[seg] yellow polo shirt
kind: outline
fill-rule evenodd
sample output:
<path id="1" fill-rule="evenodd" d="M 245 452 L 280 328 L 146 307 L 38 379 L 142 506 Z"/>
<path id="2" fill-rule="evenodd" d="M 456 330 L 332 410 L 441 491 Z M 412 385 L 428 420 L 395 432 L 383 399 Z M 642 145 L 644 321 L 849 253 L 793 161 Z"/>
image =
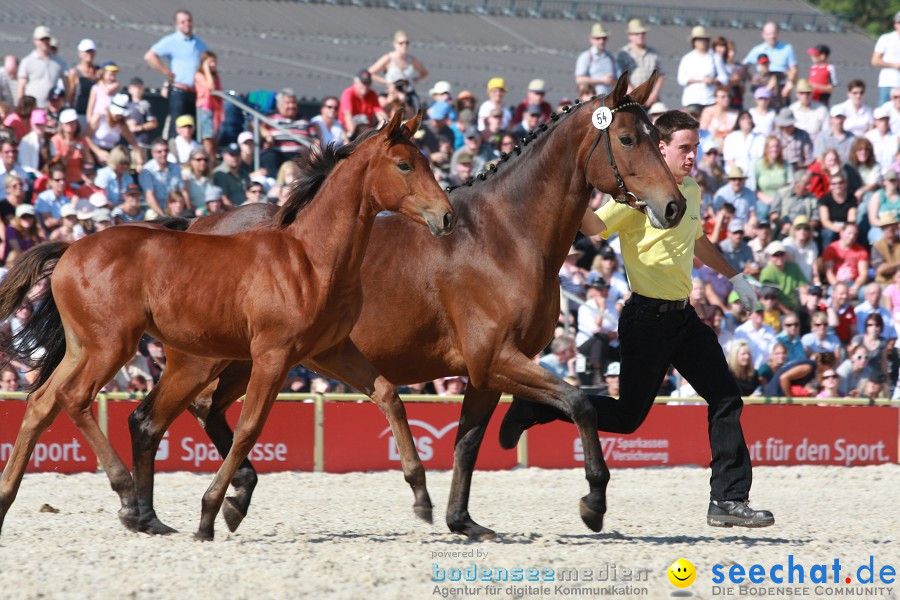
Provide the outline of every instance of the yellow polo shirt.
<path id="1" fill-rule="evenodd" d="M 692 289 L 691 274 L 693 264 L 695 240 L 704 234 L 700 217 L 701 191 L 694 179 L 686 177 L 679 188 L 687 201 L 684 217 L 677 227 L 664 230 L 653 228 L 645 214 L 611 200 L 595 212 L 608 228 L 601 234 L 605 238 L 618 233 L 628 281 L 632 291 L 647 297 L 668 300 L 676 300 L 689 297 Z"/>

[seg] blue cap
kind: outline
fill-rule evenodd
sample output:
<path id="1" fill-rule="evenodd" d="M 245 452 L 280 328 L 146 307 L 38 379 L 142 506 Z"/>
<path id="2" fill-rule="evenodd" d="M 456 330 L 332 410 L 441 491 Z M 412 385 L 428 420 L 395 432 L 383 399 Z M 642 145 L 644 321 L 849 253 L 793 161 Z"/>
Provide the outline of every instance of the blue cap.
<path id="1" fill-rule="evenodd" d="M 431 106 L 428 110 L 428 114 L 431 119 L 439 120 L 447 118 L 450 114 L 451 108 L 450 104 L 444 101 L 438 101 L 431 105 Z"/>

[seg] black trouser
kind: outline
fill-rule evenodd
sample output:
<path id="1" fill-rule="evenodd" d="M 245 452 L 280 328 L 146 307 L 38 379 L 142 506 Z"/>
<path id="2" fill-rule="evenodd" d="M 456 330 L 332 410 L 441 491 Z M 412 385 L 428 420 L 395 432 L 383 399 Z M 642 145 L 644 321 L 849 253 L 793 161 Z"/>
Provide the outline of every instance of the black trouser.
<path id="1" fill-rule="evenodd" d="M 176 120 L 180 115 L 188 115 L 196 119 L 196 94 L 193 92 L 174 87 L 170 87 L 168 99 L 169 107 L 169 128 L 165 139 L 172 139 L 176 134 Z"/>
<path id="2" fill-rule="evenodd" d="M 619 400 L 605 396 L 589 396 L 598 414 L 598 430 L 617 433 L 632 433 L 642 424 L 650 410 L 670 364 L 675 366 L 681 374 L 708 403 L 708 431 L 711 457 L 711 500 L 747 500 L 752 481 L 752 466 L 740 423 L 743 404 L 738 387 L 728 367 L 720 345 L 712 329 L 702 322 L 689 304 L 685 309 L 659 312 L 659 301 L 633 294 L 624 307 L 619 322 L 619 335 L 621 362 Z M 540 405 L 534 412 L 541 423 L 550 420 L 550 410 L 557 419 L 561 413 Z"/>

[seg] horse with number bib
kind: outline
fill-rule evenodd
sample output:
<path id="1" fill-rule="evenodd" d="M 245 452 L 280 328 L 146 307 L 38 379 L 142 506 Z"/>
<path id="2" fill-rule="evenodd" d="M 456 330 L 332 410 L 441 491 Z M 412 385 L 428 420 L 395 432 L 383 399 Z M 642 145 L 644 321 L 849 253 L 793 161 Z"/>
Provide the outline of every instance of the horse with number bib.
<path id="1" fill-rule="evenodd" d="M 160 533 L 171 532 L 135 492 L 134 479 L 97 425 L 91 410 L 95 395 L 133 355 L 141 335 L 147 331 L 167 345 L 167 367 L 161 381 L 130 418 L 131 424 L 154 418 L 155 402 L 167 407 L 200 392 L 232 360 L 253 360 L 246 395 L 229 454 L 203 497 L 198 539 L 212 539 L 215 519 L 235 472 L 255 443 L 274 400 L 292 365 L 315 356 L 345 364 L 349 383 L 373 397 L 394 423 L 407 421 L 392 383 L 377 374 L 347 337 L 363 305 L 360 269 L 375 218 L 381 210 L 397 211 L 426 226 L 436 238 L 451 232 L 456 219 L 447 197 L 435 181 L 428 162 L 411 141 L 422 115 L 403 127 L 399 113 L 389 123 L 348 146 L 316 154 L 285 205 L 267 225 L 230 236 L 201 235 L 148 227 L 115 227 L 70 244 L 44 244 L 24 255 L 0 285 L 0 315 L 9 316 L 34 286 L 49 274 L 49 292 L 18 338 L 20 354 L 39 346 L 47 350 L 35 363 L 39 373 L 36 392 L 29 399 L 23 424 L 0 483 L 0 523 L 13 502 L 29 457 L 39 436 L 63 407 L 90 443 L 121 501 L 120 518 L 129 529 Z M 430 507 L 422 470 L 419 497 Z M 137 461 L 134 474 L 140 478 L 148 464 Z M 179 360 L 183 356 L 204 356 L 202 363 Z M 158 422 L 157 429 L 164 430 L 170 423 Z"/>
<path id="2" fill-rule="evenodd" d="M 486 426 L 503 392 L 557 407 L 573 418 L 582 440 L 590 492 L 581 502 L 581 518 L 593 531 L 600 531 L 606 507 L 605 492 L 609 477 L 596 434 L 596 415 L 583 393 L 531 361 L 550 341 L 559 315 L 559 270 L 587 208 L 592 188 L 597 188 L 645 212 L 655 227 L 675 227 L 685 212 L 685 201 L 659 152 L 657 133 L 641 107 L 655 84 L 656 75 L 627 95 L 627 77 L 624 73 L 611 94 L 553 116 L 550 124 L 531 134 L 497 169 L 451 192 L 450 198 L 459 218 L 456 234 L 446 242 L 436 243 L 403 220 L 391 216 L 377 219 L 363 267 L 364 308 L 350 338 L 379 371 L 398 386 L 455 374 L 469 376 L 455 445 L 454 470 L 446 518 L 450 530 L 477 539 L 493 537 L 494 532 L 474 522 L 467 511 L 472 471 Z M 252 365 L 236 362 L 224 369 L 213 394 L 191 407 L 222 454 L 229 452 L 231 433 L 224 416 L 225 409 L 243 394 Z M 236 231 L 271 221 L 273 208 L 256 204 L 194 222 L 189 231 L 212 233 Z M 256 477 L 248 460 L 235 481 L 235 511 L 245 516 Z M 338 362 L 317 357 L 302 364 L 329 377 L 344 379 L 345 367 Z M 134 427 L 134 448 L 152 456 L 156 446 L 146 444 L 147 428 Z M 135 481 L 139 490 L 152 490 L 152 482 Z M 414 446 L 412 439 L 396 439 L 400 447 Z M 199 369 L 208 359 L 194 357 Z"/>

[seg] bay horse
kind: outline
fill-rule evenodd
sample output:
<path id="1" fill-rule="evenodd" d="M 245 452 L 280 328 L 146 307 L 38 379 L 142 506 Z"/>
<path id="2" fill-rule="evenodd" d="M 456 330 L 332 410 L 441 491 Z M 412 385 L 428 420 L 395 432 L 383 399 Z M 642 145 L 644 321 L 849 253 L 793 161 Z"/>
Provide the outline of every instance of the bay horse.
<path id="1" fill-rule="evenodd" d="M 600 531 L 606 507 L 605 492 L 609 477 L 596 434 L 596 415 L 583 393 L 531 361 L 551 340 L 559 312 L 559 271 L 587 207 L 592 187 L 626 200 L 623 187 L 642 201 L 636 203 L 657 227 L 674 227 L 685 213 L 685 201 L 658 150 L 658 135 L 641 107 L 656 82 L 656 75 L 627 95 L 627 72 L 609 96 L 578 105 L 532 134 L 495 169 L 449 194 L 459 219 L 456 232 L 447 242 L 435 243 L 405 221 L 392 217 L 377 218 L 363 266 L 364 307 L 350 337 L 378 370 L 397 385 L 452 375 L 468 376 L 454 452 L 454 470 L 446 518 L 449 529 L 475 539 L 491 538 L 495 532 L 476 523 L 468 513 L 468 500 L 474 463 L 488 422 L 503 392 L 557 407 L 573 418 L 583 442 L 590 493 L 581 500 L 581 517 L 590 529 Z M 191 407 L 223 456 L 229 452 L 231 433 L 224 416 L 225 409 L 243 394 L 252 367 L 248 362 L 235 362 L 224 369 L 214 392 Z M 194 222 L 189 231 L 215 233 L 237 231 L 271 221 L 273 208 L 256 204 Z M 236 478 L 230 527 L 246 514 L 256 477 L 248 460 Z M 344 379 L 345 368 L 337 361 L 319 356 L 302 364 L 329 377 Z M 615 113 L 602 144 L 591 117 L 602 105 Z M 145 443 L 146 427 L 133 427 L 134 449 L 152 455 L 156 448 Z M 411 439 L 397 440 L 398 445 L 414 446 Z M 207 359 L 194 357 L 200 370 Z M 138 489 L 152 489 L 152 485 L 137 483 Z"/>
<path id="2" fill-rule="evenodd" d="M 399 113 L 383 127 L 340 149 L 328 148 L 310 158 L 308 169 L 269 225 L 228 236 L 201 235 L 149 227 L 115 227 L 71 243 L 43 244 L 22 257 L 0 285 L 0 315 L 9 316 L 33 287 L 50 273 L 49 293 L 28 325 L 25 337 L 47 351 L 36 361 L 39 377 L 8 464 L 0 480 L 0 519 L 8 512 L 37 438 L 63 407 L 90 443 L 121 501 L 120 519 L 130 529 L 161 533 L 172 531 L 157 520 L 150 504 L 139 504 L 131 474 L 101 431 L 90 410 L 96 394 L 132 356 L 145 330 L 166 344 L 169 354 L 165 375 L 130 421 L 153 417 L 154 399 L 167 408 L 172 391 L 194 397 L 233 360 L 253 360 L 246 396 L 230 452 L 203 497 L 198 539 L 213 538 L 214 521 L 236 470 L 254 444 L 291 366 L 317 355 L 346 364 L 350 383 L 379 401 L 379 405 L 400 404 L 392 383 L 377 374 L 347 337 L 362 308 L 360 269 L 375 217 L 382 210 L 396 211 L 427 227 L 436 238 L 452 232 L 456 219 L 446 194 L 437 184 L 427 161 L 410 139 L 422 120 L 420 114 L 403 127 Z M 188 368 L 178 370 L 180 356 L 204 356 L 203 369 L 195 362 L 183 361 Z M 135 463 L 138 477 L 147 464 Z"/>

